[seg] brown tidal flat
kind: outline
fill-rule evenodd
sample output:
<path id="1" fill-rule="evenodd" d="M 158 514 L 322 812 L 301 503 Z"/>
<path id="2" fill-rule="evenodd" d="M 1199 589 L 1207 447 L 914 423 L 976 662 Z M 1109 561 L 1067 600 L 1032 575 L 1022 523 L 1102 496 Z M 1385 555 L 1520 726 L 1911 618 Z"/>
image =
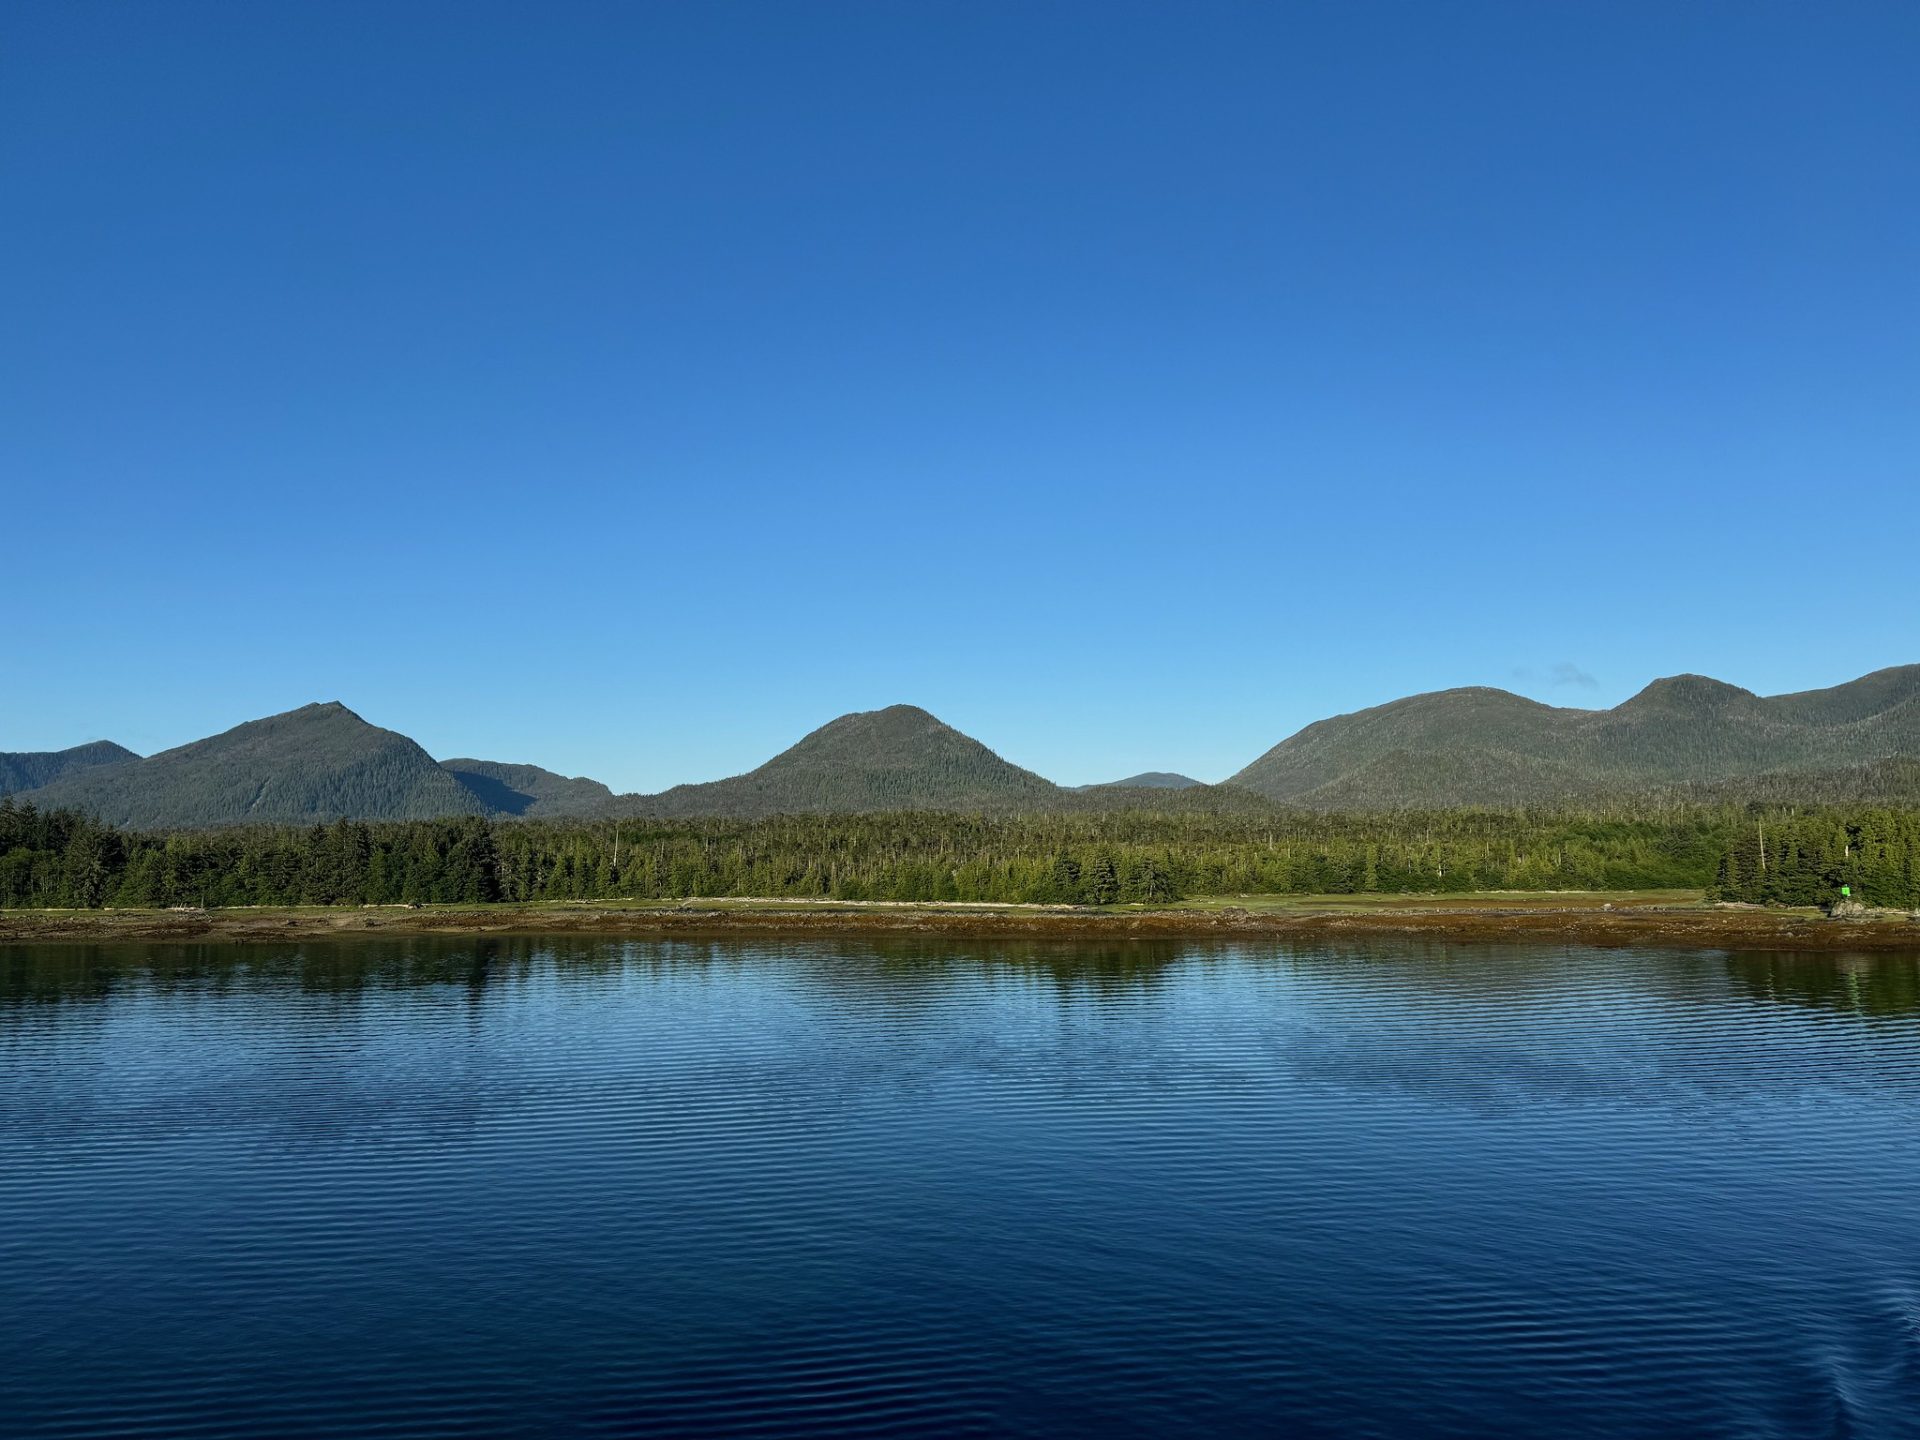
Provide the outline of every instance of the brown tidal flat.
<path id="1" fill-rule="evenodd" d="M 192 910 L 0 911 L 0 941 L 156 939 L 280 939 L 306 936 L 543 933 L 661 936 L 915 934 L 986 938 L 1354 938 L 1392 936 L 1466 941 L 1679 946 L 1734 950 L 1920 951 L 1920 919 L 1894 911 L 1835 921 L 1814 910 L 1712 905 L 1676 896 L 1502 894 L 1443 897 L 1250 897 L 1201 901 L 1154 909 L 779 900 L 711 900 L 520 905 Z"/>

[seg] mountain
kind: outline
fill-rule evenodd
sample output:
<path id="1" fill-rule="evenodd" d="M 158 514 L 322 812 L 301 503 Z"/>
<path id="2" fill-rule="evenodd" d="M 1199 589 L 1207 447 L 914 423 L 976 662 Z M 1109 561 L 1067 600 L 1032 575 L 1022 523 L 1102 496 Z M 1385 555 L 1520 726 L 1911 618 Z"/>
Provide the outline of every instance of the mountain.
<path id="1" fill-rule="evenodd" d="M 1496 689 L 1466 688 L 1420 695 L 1314 723 L 1271 749 L 1228 781 L 1282 803 L 1324 809 L 1532 804 L 1651 793 L 1689 785 L 1732 797 L 1748 788 L 1778 795 L 1803 774 L 1813 795 L 1813 775 L 1836 776 L 1900 757 L 1920 758 L 1920 665 L 1881 671 L 1830 689 L 1767 697 L 1697 674 L 1660 679 L 1612 710 L 1559 709 Z M 1868 782 L 1875 788 L 1899 783 L 1899 770 L 1882 770 Z"/>
<path id="2" fill-rule="evenodd" d="M 629 813 L 657 816 L 725 815 L 745 817 L 785 813 L 922 809 L 971 812 L 1044 809 L 1058 805 L 1064 792 L 1041 777 L 1009 763 L 984 746 L 915 706 L 900 705 L 841 716 L 749 773 L 719 781 L 679 786 L 656 795 L 623 797 L 622 808 Z"/>
<path id="3" fill-rule="evenodd" d="M 1150 812 L 1160 814 L 1214 814 L 1272 812 L 1277 803 L 1248 789 L 1231 785 L 1212 785 L 1196 782 L 1178 787 L 1122 782 L 1078 787 L 1059 791 L 1052 802 L 1034 809 L 1089 814 L 1128 812 Z"/>
<path id="4" fill-rule="evenodd" d="M 41 807 L 72 807 L 93 813 L 108 822 L 142 828 L 211 826 L 235 823 L 308 823 L 346 817 L 369 819 L 427 818 L 481 812 L 485 808 L 466 787 L 409 738 L 371 725 L 339 703 L 316 704 L 242 725 L 221 734 L 140 760 L 72 771 L 30 792 L 26 797 Z"/>
<path id="5" fill-rule="evenodd" d="M 1202 786 L 1204 782 L 1173 772 L 1144 772 L 1118 781 L 1075 787 L 1083 791 L 1114 788 L 1133 789 L 1180 790 Z"/>
<path id="6" fill-rule="evenodd" d="M 140 759 L 136 753 L 112 742 L 97 741 L 54 752 L 0 752 L 0 794 L 35 789 L 70 773 Z"/>
<path id="7" fill-rule="evenodd" d="M 916 809 L 969 813 L 1248 812 L 1279 805 L 1322 810 L 1540 805 L 1634 798 L 1709 803 L 1822 801 L 1920 804 L 1920 665 L 1883 670 L 1832 688 L 1767 697 L 1697 674 L 1663 678 L 1611 710 L 1560 709 L 1497 689 L 1472 687 L 1419 695 L 1308 725 L 1218 787 L 1164 772 L 1147 772 L 1113 784 L 1061 789 L 912 705 L 841 716 L 748 774 L 648 795 L 615 795 L 602 783 L 532 766 L 462 758 L 439 763 L 405 735 L 375 727 L 338 703 L 309 705 L 144 759 L 106 741 L 53 753 L 0 754 L 0 787 L 42 807 L 72 807 L 139 828 L 485 815 L 556 818 L 733 816 Z"/>
<path id="8" fill-rule="evenodd" d="M 289 711 L 144 760 L 111 748 L 125 759 L 91 772 L 74 771 L 26 792 L 24 798 L 44 807 L 74 807 L 135 828 L 186 828 L 242 823 L 312 823 L 337 819 L 421 819 L 464 814 L 553 819 L 619 816 L 752 817 L 781 813 L 872 811 L 909 808 L 963 812 L 1017 813 L 1149 810 L 1207 813 L 1267 808 L 1270 802 L 1249 791 L 1202 785 L 1178 776 L 1150 774 L 1119 784 L 1063 789 L 1015 765 L 921 709 L 904 705 L 839 717 L 747 775 L 645 795 L 616 795 L 600 781 L 561 775 L 537 766 L 460 757 L 437 763 L 408 737 L 374 727 L 336 702 Z"/>
<path id="9" fill-rule="evenodd" d="M 544 818 L 575 818 L 609 814 L 614 807 L 615 795 L 605 784 L 587 778 L 570 778 L 536 766 L 461 758 L 439 762 L 490 814 Z"/>
<path id="10" fill-rule="evenodd" d="M 1759 803 L 1770 805 L 1830 804 L 1834 805 L 1913 806 L 1920 803 L 1920 759 L 1893 757 L 1867 764 L 1828 770 L 1799 770 L 1772 772 L 1731 781 L 1682 783 L 1649 792 L 1651 798 L 1664 803 L 1695 804 Z"/>

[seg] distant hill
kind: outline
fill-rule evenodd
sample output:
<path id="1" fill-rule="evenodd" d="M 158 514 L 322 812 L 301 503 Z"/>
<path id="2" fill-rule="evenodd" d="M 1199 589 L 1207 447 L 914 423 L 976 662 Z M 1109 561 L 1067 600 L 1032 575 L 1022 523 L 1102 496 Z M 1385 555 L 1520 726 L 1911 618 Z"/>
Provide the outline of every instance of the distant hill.
<path id="1" fill-rule="evenodd" d="M 1324 810 L 1550 803 L 1696 787 L 1724 796 L 1792 789 L 1794 775 L 1835 777 L 1897 757 L 1920 758 L 1920 665 L 1881 671 L 1830 689 L 1767 698 L 1707 677 L 1686 675 L 1660 679 L 1612 710 L 1559 709 L 1496 689 L 1466 688 L 1420 695 L 1309 725 L 1233 776 L 1228 783 L 1256 791 L 1274 801 Z M 1899 784 L 1898 769 L 1877 772 L 1873 785 Z"/>
<path id="2" fill-rule="evenodd" d="M 138 760 L 136 753 L 112 742 L 97 741 L 54 752 L 0 752 L 0 794 L 31 790 L 78 771 Z"/>
<path id="3" fill-rule="evenodd" d="M 484 810 L 474 795 L 409 738 L 371 725 L 338 703 L 316 704 L 247 724 L 146 759 L 73 771 L 29 793 L 27 799 L 43 807 L 68 806 L 91 812 L 112 823 L 146 828 L 207 826 L 237 823 L 302 823 L 345 817 L 372 819 L 432 818 Z"/>
<path id="4" fill-rule="evenodd" d="M 611 813 L 616 798 L 608 786 L 590 779 L 566 777 L 533 765 L 503 763 L 461 758 L 442 761 L 440 766 L 460 782 L 489 813 L 537 818 L 584 817 Z"/>
<path id="5" fill-rule="evenodd" d="M 1280 806 L 1318 811 L 1537 805 L 1637 799 L 1661 802 L 1855 802 L 1920 804 L 1920 665 L 1880 671 L 1829 689 L 1766 697 L 1699 675 L 1662 678 L 1612 710 L 1560 709 L 1496 689 L 1466 688 L 1419 695 L 1309 725 L 1217 787 L 1167 772 L 1147 772 L 1117 783 L 1065 789 L 1015 765 L 921 709 L 905 705 L 841 716 L 748 774 L 648 795 L 616 795 L 604 784 L 527 765 L 462 758 L 437 764 L 413 739 L 369 724 L 338 703 L 310 705 L 143 759 L 106 741 L 50 753 L 0 754 L 0 788 L 39 806 L 78 808 L 115 823 L 157 829 L 249 823 L 311 823 L 345 817 L 402 820 L 473 814 L 563 819 L 610 816 L 729 817 L 916 809 L 965 813 L 1248 812 Z"/>
<path id="6" fill-rule="evenodd" d="M 314 823 L 338 818 L 409 819 L 465 814 L 554 819 L 613 816 L 754 817 L 772 814 L 916 809 L 995 814 L 1158 810 L 1203 813 L 1267 808 L 1272 803 L 1248 790 L 1206 786 L 1179 776 L 1151 773 L 1124 784 L 1064 789 L 1006 760 L 923 710 L 904 705 L 839 717 L 749 774 L 709 783 L 680 786 L 657 795 L 616 795 L 600 781 L 561 775 L 534 765 L 459 758 L 436 763 L 411 739 L 370 725 L 339 704 L 327 703 L 260 720 L 145 760 L 132 756 L 92 774 L 76 771 L 24 794 L 37 805 L 77 807 L 117 823 L 143 828 L 196 827 L 244 823 Z"/>
<path id="7" fill-rule="evenodd" d="M 1277 803 L 1248 789 L 1231 785 L 1209 785 L 1197 782 L 1183 787 L 1119 784 L 1100 784 L 1058 791 L 1053 801 L 1036 809 L 1081 813 L 1153 812 L 1163 814 L 1213 814 L 1273 811 Z"/>
<path id="8" fill-rule="evenodd" d="M 845 715 L 825 725 L 752 772 L 724 780 L 679 786 L 656 795 L 623 797 L 622 808 L 631 813 L 659 816 L 721 815 L 746 817 L 772 814 L 920 809 L 976 812 L 1042 809 L 1057 804 L 1064 792 L 1040 776 L 1009 763 L 984 746 L 915 706 L 898 705 L 881 710 Z"/>
<path id="9" fill-rule="evenodd" d="M 1105 789 L 1110 788 L 1179 790 L 1202 786 L 1204 782 L 1173 772 L 1145 772 L 1120 780 L 1093 785 L 1075 787 L 1081 790 Z"/>

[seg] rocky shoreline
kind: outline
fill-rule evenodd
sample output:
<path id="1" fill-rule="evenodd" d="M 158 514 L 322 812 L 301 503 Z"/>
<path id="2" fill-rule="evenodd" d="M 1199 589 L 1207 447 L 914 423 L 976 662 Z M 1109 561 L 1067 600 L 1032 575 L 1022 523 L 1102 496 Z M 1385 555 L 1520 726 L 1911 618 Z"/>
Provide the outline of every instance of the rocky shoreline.
<path id="1" fill-rule="evenodd" d="M 1063 907 L 969 907 L 752 902 L 713 902 L 625 907 L 617 905 L 303 909 L 24 911 L 0 912 L 0 942 L 137 940 L 252 941 L 315 937 L 544 933 L 645 937 L 936 935 L 988 939 L 1202 939 L 1406 937 L 1447 941 L 1679 946 L 1728 950 L 1920 951 L 1920 919 L 1892 911 L 1839 921 L 1808 911 L 1737 907 L 1514 903 L 1503 900 L 1362 908 L 1299 906 L 1273 910 L 1223 908 L 1094 910 Z"/>

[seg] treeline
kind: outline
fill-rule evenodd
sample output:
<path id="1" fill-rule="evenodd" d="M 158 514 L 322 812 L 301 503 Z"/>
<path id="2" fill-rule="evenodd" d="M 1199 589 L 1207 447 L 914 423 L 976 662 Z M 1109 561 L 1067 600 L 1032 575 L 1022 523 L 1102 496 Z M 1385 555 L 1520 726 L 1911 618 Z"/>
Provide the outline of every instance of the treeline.
<path id="1" fill-rule="evenodd" d="M 1830 903 L 1845 886 L 1853 899 L 1869 905 L 1920 911 L 1920 810 L 1877 808 L 1873 809 L 1752 813 L 1723 846 L 1711 888 L 1718 899 L 1803 906 Z"/>
<path id="2" fill-rule="evenodd" d="M 117 830 L 78 814 L 0 800 L 0 907 L 114 907 L 429 903 L 741 896 L 1110 904 L 1232 894 L 1694 888 L 1728 899 L 1807 905 L 1831 899 L 1844 883 L 1865 903 L 1920 909 L 1920 810 L 1684 808 L 1639 815 L 1618 811 L 1451 811 L 1389 815 L 1107 814 L 983 818 L 925 813 L 731 820 L 526 821 L 478 818 L 156 833 Z"/>

